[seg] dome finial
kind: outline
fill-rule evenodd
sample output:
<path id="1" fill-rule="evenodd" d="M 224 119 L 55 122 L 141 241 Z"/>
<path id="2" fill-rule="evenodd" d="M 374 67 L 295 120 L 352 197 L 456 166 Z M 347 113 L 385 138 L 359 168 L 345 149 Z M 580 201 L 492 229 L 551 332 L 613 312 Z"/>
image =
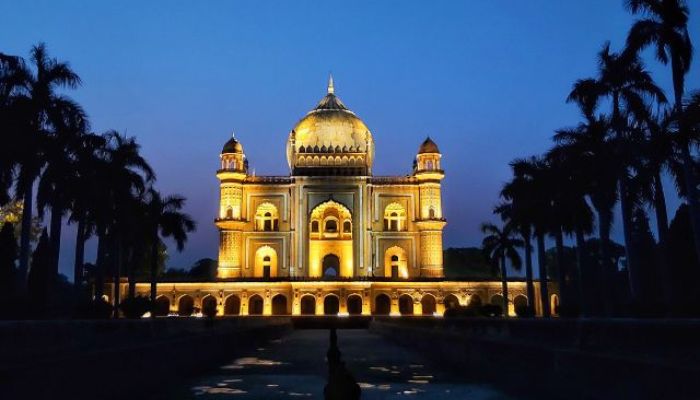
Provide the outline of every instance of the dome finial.
<path id="1" fill-rule="evenodd" d="M 327 93 L 330 94 L 334 94 L 334 85 L 333 78 L 331 73 L 329 73 L 329 77 L 328 84 Z"/>

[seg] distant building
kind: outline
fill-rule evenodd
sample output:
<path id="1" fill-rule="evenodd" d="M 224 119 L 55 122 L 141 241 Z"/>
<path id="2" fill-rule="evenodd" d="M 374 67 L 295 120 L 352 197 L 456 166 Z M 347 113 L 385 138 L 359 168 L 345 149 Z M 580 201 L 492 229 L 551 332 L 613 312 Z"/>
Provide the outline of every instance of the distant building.
<path id="1" fill-rule="evenodd" d="M 374 156 L 374 139 L 364 122 L 336 97 L 332 77 L 325 95 L 314 109 L 308 112 L 289 133 L 286 145 L 290 176 L 260 176 L 251 174 L 242 143 L 234 136 L 226 142 L 220 154 L 221 163 L 216 175 L 220 182 L 220 203 L 215 223 L 220 232 L 217 280 L 213 282 L 162 283 L 157 287 L 162 309 L 180 313 L 181 308 L 204 307 L 206 302 L 215 303 L 219 315 L 284 314 L 402 314 L 441 315 L 445 308 L 474 301 L 487 302 L 500 294 L 500 281 L 452 281 L 444 279 L 442 233 L 446 222 L 442 210 L 441 183 L 444 177 L 439 147 L 428 137 L 419 145 L 411 175 L 402 176 L 373 176 L 372 171 Z M 523 301 L 525 288 L 523 282 L 514 282 L 510 293 L 515 301 Z M 149 290 L 144 283 L 137 288 L 145 293 Z"/>

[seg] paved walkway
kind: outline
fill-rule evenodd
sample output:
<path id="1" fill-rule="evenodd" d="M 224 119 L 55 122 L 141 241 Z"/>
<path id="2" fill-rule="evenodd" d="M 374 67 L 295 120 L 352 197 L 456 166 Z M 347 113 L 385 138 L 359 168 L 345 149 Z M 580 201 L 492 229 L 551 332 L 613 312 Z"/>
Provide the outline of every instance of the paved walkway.
<path id="1" fill-rule="evenodd" d="M 329 332 L 325 330 L 297 330 L 246 356 L 233 360 L 216 371 L 180 388 L 168 398 L 218 399 L 225 398 L 248 399 L 281 399 L 300 398 L 323 399 L 323 388 L 326 383 L 327 371 L 325 356 L 329 343 Z M 379 336 L 364 330 L 338 330 L 338 345 L 347 367 L 355 377 L 362 390 L 362 399 L 388 399 L 412 397 L 424 399 L 452 399 L 493 400 L 510 398 L 487 386 L 466 382 L 464 378 L 432 367 L 423 357 L 384 340 Z"/>

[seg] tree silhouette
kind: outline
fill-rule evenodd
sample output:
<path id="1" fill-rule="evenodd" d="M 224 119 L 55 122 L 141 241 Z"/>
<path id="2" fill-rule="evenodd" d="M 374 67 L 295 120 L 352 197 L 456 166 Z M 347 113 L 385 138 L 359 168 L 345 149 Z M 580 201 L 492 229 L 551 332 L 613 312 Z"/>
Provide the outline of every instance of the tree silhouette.
<path id="1" fill-rule="evenodd" d="M 507 267 L 506 263 L 508 260 L 514 269 L 519 270 L 522 265 L 522 261 L 517 249 L 524 246 L 524 242 L 515 236 L 514 226 L 509 223 L 505 223 L 502 229 L 493 224 L 487 223 L 481 224 L 481 231 L 486 235 L 482 241 L 482 247 L 484 252 L 494 265 L 500 265 L 500 269 L 502 284 L 503 308 L 503 315 L 507 317 L 509 308 L 507 276 Z"/>

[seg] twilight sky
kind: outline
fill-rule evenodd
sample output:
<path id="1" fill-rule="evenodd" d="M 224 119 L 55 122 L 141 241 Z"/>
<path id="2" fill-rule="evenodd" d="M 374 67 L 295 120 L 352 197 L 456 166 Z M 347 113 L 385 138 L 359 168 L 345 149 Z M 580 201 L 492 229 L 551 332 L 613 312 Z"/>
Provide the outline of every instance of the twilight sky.
<path id="1" fill-rule="evenodd" d="M 121 1 L 117 2 L 0 0 L 0 52 L 26 56 L 31 45 L 44 40 L 52 56 L 68 61 L 83 80 L 83 87 L 68 94 L 85 106 L 96 132 L 115 129 L 137 137 L 145 155 L 157 172 L 159 190 L 188 197 L 187 211 L 198 221 L 198 229 L 181 255 L 171 246 L 169 267 L 187 267 L 200 258 L 217 256 L 218 237 L 213 222 L 219 198 L 215 175 L 220 148 L 234 130 L 243 144 L 251 166 L 258 175 L 286 175 L 285 141 L 290 128 L 324 95 L 328 72 L 333 72 L 338 96 L 367 123 L 376 141 L 375 175 L 408 174 L 419 143 L 429 134 L 441 147 L 447 177 L 444 182 L 445 247 L 480 244 L 479 223 L 493 218 L 491 211 L 501 185 L 509 178 L 509 160 L 546 151 L 554 130 L 578 123 L 577 108 L 564 102 L 574 80 L 595 74 L 595 56 L 605 40 L 610 40 L 614 49 L 620 49 L 633 19 L 623 8 L 621 0 L 557 1 L 553 0 L 420 2 L 416 1 L 344 2 Z M 74 228 L 65 229 L 61 257 L 61 272 L 72 278 Z M 670 70 L 648 56 L 644 58 L 658 83 L 670 93 Z M 691 0 L 691 37 L 700 47 L 700 1 Z M 700 88 L 700 58 L 696 60 L 687 80 L 688 89 Z M 672 217 L 679 202 L 674 197 L 668 202 Z M 90 243 L 87 260 L 94 259 L 94 243 Z"/>

